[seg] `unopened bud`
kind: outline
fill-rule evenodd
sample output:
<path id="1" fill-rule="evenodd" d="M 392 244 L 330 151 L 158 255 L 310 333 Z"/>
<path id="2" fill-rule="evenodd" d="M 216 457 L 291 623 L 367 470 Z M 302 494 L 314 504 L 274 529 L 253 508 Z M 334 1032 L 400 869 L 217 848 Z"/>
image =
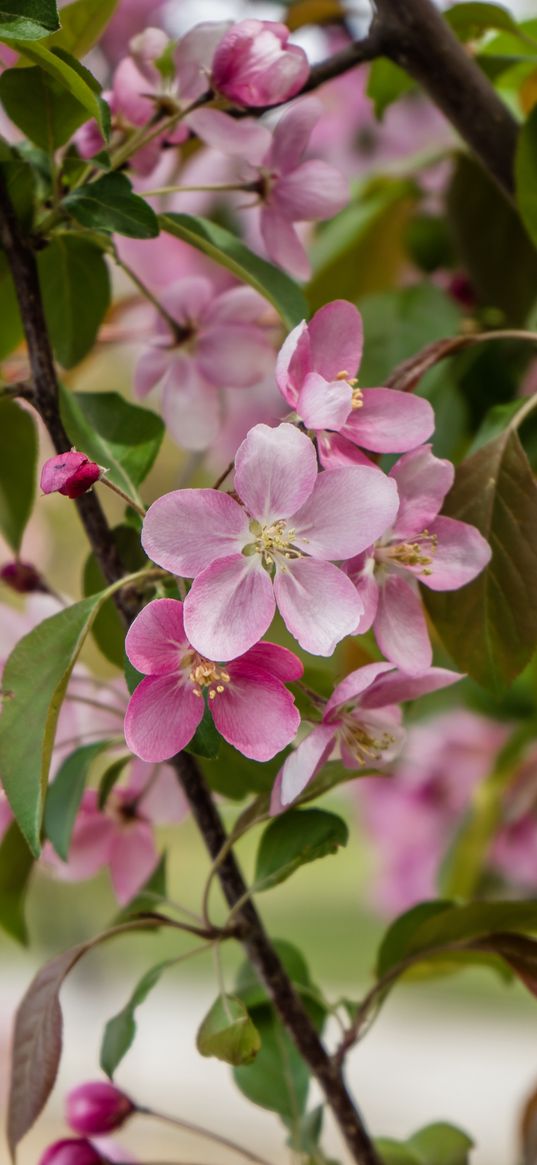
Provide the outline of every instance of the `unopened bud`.
<path id="1" fill-rule="evenodd" d="M 84 454 L 75 450 L 50 458 L 44 463 L 41 474 L 40 485 L 44 494 L 57 492 L 72 499 L 78 498 L 89 489 L 102 475 L 105 471 L 97 463 L 93 462 Z"/>
<path id="2" fill-rule="evenodd" d="M 303 87 L 309 76 L 309 64 L 303 49 L 289 42 L 289 29 L 281 23 L 254 19 L 246 19 L 233 25 L 218 44 L 213 60 L 211 82 L 214 88 L 234 103 L 246 107 L 262 106 L 281 103 L 290 99 Z"/>
<path id="3" fill-rule="evenodd" d="M 5 584 L 18 593 L 24 594 L 37 592 L 48 593 L 48 588 L 38 571 L 32 564 L 19 561 L 15 561 L 4 564 L 0 569 L 0 578 Z"/>
<path id="4" fill-rule="evenodd" d="M 48 1147 L 40 1159 L 39 1165 L 108 1165 L 107 1160 L 88 1139 L 71 1138 L 58 1141 Z"/>
<path id="5" fill-rule="evenodd" d="M 68 1095 L 66 1101 L 66 1121 L 74 1131 L 85 1136 L 105 1134 L 121 1127 L 133 1112 L 135 1107 L 129 1097 L 109 1082 L 97 1081 L 84 1084 L 72 1090 Z"/>

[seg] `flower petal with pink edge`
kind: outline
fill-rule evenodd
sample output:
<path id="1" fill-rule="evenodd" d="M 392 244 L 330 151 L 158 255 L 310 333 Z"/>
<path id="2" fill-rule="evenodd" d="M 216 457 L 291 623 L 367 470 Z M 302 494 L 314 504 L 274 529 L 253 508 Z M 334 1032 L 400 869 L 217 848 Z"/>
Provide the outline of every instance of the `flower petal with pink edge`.
<path id="1" fill-rule="evenodd" d="M 300 743 L 295 751 L 286 759 L 273 789 L 270 811 L 272 815 L 281 811 L 290 805 L 302 792 L 328 759 L 335 743 L 335 731 L 333 727 L 320 724 Z"/>
<path id="2" fill-rule="evenodd" d="M 140 672 L 150 675 L 178 674 L 180 657 L 188 645 L 183 625 L 182 602 L 169 598 L 162 598 L 150 602 L 137 616 L 128 631 L 125 643 L 125 651 L 132 665 Z"/>
<path id="3" fill-rule="evenodd" d="M 300 324 L 295 327 L 285 340 L 278 354 L 276 362 L 276 381 L 279 389 L 286 401 L 294 408 L 296 404 L 305 377 L 312 371 L 311 358 L 311 349 L 308 326 L 304 319 Z"/>
<path id="4" fill-rule="evenodd" d="M 372 627 L 377 613 L 379 601 L 379 585 L 375 577 L 375 558 L 370 554 L 364 553 L 345 563 L 343 569 L 355 586 L 363 605 L 363 609 L 358 628 L 358 633 L 363 634 Z"/>
<path id="5" fill-rule="evenodd" d="M 266 672 L 275 678 L 285 682 L 298 680 L 302 677 L 304 670 L 302 662 L 292 651 L 270 642 L 259 642 L 235 662 L 250 666 Z"/>
<path id="6" fill-rule="evenodd" d="M 374 625 L 375 636 L 379 647 L 383 655 L 403 671 L 411 675 L 418 675 L 428 670 L 432 662 L 432 650 L 422 603 L 415 584 L 411 581 L 394 574 L 388 576 L 380 588 L 378 609 Z"/>
<path id="7" fill-rule="evenodd" d="M 141 538 L 143 547 L 149 558 L 173 573 L 187 577 L 193 577 L 216 559 L 226 557 L 241 550 L 251 537 L 247 515 L 237 502 L 227 495 L 211 489 L 186 489 L 168 493 L 159 498 L 150 506 L 144 521 Z"/>
<path id="8" fill-rule="evenodd" d="M 177 676 L 161 675 L 147 677 L 140 682 L 130 698 L 125 718 L 124 731 L 128 748 L 137 756 L 146 761 L 153 762 L 168 760 L 189 743 L 203 717 L 204 707 L 203 699 L 194 695 L 193 690 L 182 683 Z"/>
<path id="9" fill-rule="evenodd" d="M 214 386 L 226 388 L 248 388 L 262 380 L 274 366 L 274 350 L 259 328 L 247 324 L 243 326 L 228 321 L 208 326 L 199 334 L 196 352 L 196 362 L 204 377 Z"/>
<path id="10" fill-rule="evenodd" d="M 275 428 L 260 424 L 253 427 L 239 447 L 235 459 L 235 489 L 253 517 L 264 523 L 289 517 L 295 513 L 311 494 L 317 478 L 317 463 L 313 445 L 309 438 L 289 424 L 284 423 Z"/>
<path id="11" fill-rule="evenodd" d="M 216 728 L 226 741 L 248 758 L 261 762 L 269 760 L 291 742 L 297 732 L 300 722 L 300 714 L 295 706 L 293 697 L 279 680 L 258 671 L 247 662 L 241 660 L 229 664 L 228 671 L 231 678 L 223 693 L 218 694 L 210 706 Z"/>
<path id="12" fill-rule="evenodd" d="M 174 359 L 165 376 L 163 384 L 162 413 L 171 436 L 180 447 L 193 451 L 205 450 L 213 442 L 221 426 L 222 402 L 217 389 L 200 375 L 193 360 L 181 354 Z"/>
<path id="13" fill-rule="evenodd" d="M 336 379 L 340 372 L 346 372 L 351 378 L 355 376 L 360 364 L 363 344 L 363 329 L 361 315 L 353 304 L 345 300 L 335 300 L 325 305 L 316 312 L 309 325 L 309 330 L 311 349 L 311 367 L 328 380 Z"/>
<path id="14" fill-rule="evenodd" d="M 293 517 L 293 527 L 296 532 L 294 543 L 308 554 L 321 559 L 349 559 L 368 547 L 392 525 L 398 508 L 398 499 L 396 486 L 380 469 L 357 466 L 341 468 L 319 474 L 312 493 L 300 510 Z"/>
<path id="15" fill-rule="evenodd" d="M 275 602 L 272 583 L 257 556 L 250 557 L 239 554 L 220 559 L 209 566 L 196 577 L 184 605 L 185 628 L 190 642 L 196 650 L 209 659 L 225 661 L 243 654 L 261 638 L 271 623 L 275 610 Z"/>
<path id="16" fill-rule="evenodd" d="M 210 306 L 215 294 L 215 290 L 211 281 L 203 276 L 194 275 L 181 278 L 175 281 L 165 288 L 160 297 L 162 304 L 173 318 L 183 326 L 188 326 L 194 322 L 199 321 Z"/>
<path id="17" fill-rule="evenodd" d="M 341 705 L 355 701 L 372 685 L 379 676 L 394 669 L 393 664 L 384 661 L 376 663 L 369 664 L 359 668 L 348 674 L 334 689 L 326 705 L 324 716 L 326 720 L 332 712 L 336 714 L 330 717 L 333 722 L 337 717 L 337 710 Z"/>
<path id="18" fill-rule="evenodd" d="M 297 401 L 296 410 L 307 428 L 315 430 L 340 428 L 345 422 L 351 409 L 352 401 L 352 388 L 347 382 L 342 380 L 329 382 L 316 372 L 312 372 L 307 375 Z"/>
<path id="19" fill-rule="evenodd" d="M 301 160 L 307 148 L 311 134 L 317 122 L 324 112 L 324 107 L 318 99 L 309 97 L 296 102 L 290 109 L 281 116 L 274 130 L 270 156 L 270 165 L 276 169 L 285 172 L 294 169 Z"/>
<path id="20" fill-rule="evenodd" d="M 287 628 L 305 650 L 315 655 L 330 656 L 337 644 L 357 627 L 362 609 L 361 602 L 354 586 L 343 572 L 330 563 L 308 558 L 289 561 L 286 572 L 278 571 L 274 583 L 274 590 L 279 608 Z"/>
<path id="21" fill-rule="evenodd" d="M 332 432 L 325 430 L 317 434 L 317 448 L 320 462 L 324 469 L 330 470 L 351 465 L 364 465 L 370 468 L 375 468 L 374 462 L 355 444 L 340 432 Z"/>
<path id="22" fill-rule="evenodd" d="M 163 378 L 171 362 L 171 353 L 163 347 L 154 346 L 146 350 L 139 359 L 134 372 L 134 391 L 136 396 L 143 398 L 156 387 Z"/>
<path id="23" fill-rule="evenodd" d="M 362 389 L 363 405 L 352 413 L 343 430 L 344 434 L 359 445 L 376 452 L 395 452 L 413 450 L 430 436 L 434 429 L 435 422 L 434 413 L 428 401 L 423 398 L 391 389 L 379 388 Z"/>
<path id="24" fill-rule="evenodd" d="M 361 703 L 362 708 L 376 708 L 411 700 L 451 685 L 465 678 L 462 674 L 446 669 L 433 667 L 421 676 L 410 676 L 398 671 L 391 670 L 391 674 L 380 675 L 362 696 Z"/>
<path id="25" fill-rule="evenodd" d="M 335 167 L 321 160 L 312 159 L 305 162 L 290 173 L 284 175 L 276 182 L 272 194 L 268 196 L 274 207 L 285 217 L 294 222 L 299 222 L 323 220 L 337 214 L 349 202 L 349 186 L 347 181 Z"/>
<path id="26" fill-rule="evenodd" d="M 430 445 L 424 445 L 400 458 L 392 468 L 389 475 L 397 484 L 400 499 L 399 510 L 394 528 L 395 536 L 400 537 L 420 533 L 427 527 L 437 515 L 454 480 L 454 466 L 447 460 L 438 458 L 433 455 Z"/>
<path id="27" fill-rule="evenodd" d="M 260 164 L 271 145 L 271 135 L 269 129 L 251 118 L 237 119 L 220 110 L 200 108 L 188 115 L 188 124 L 206 145 L 229 155 L 236 155 L 254 165 Z"/>
<path id="28" fill-rule="evenodd" d="M 206 315 L 206 326 L 212 326 L 218 324 L 256 325 L 265 328 L 269 323 L 277 327 L 277 318 L 273 309 L 261 295 L 252 288 L 245 286 L 232 287 L 218 295 L 213 301 Z"/>
<path id="29" fill-rule="evenodd" d="M 145 821 L 135 820 L 126 824 L 119 830 L 114 844 L 111 850 L 109 865 L 111 879 L 115 894 L 120 905 L 125 905 L 137 894 L 148 880 L 158 861 L 158 855 L 151 826 Z"/>
<path id="30" fill-rule="evenodd" d="M 261 210 L 260 219 L 260 229 L 267 254 L 271 261 L 290 273 L 297 279 L 303 281 L 308 280 L 310 273 L 310 263 L 305 249 L 293 225 L 276 206 L 264 205 Z"/>
<path id="31" fill-rule="evenodd" d="M 485 568 L 491 557 L 491 548 L 476 527 L 467 523 L 450 518 L 439 516 L 428 527 L 430 535 L 437 538 L 429 575 L 419 575 L 420 581 L 433 590 L 440 591 L 458 589 L 472 580 Z"/>
<path id="32" fill-rule="evenodd" d="M 157 825 L 181 822 L 189 812 L 189 806 L 173 768 L 165 763 L 155 765 L 135 758 L 130 766 L 128 788 L 128 793 L 137 799 L 137 805 L 144 818 Z"/>

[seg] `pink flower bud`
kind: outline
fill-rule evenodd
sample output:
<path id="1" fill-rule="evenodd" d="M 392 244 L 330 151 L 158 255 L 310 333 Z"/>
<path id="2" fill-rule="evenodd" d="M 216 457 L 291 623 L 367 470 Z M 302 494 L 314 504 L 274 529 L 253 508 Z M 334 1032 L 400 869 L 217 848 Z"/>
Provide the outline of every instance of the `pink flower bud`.
<path id="1" fill-rule="evenodd" d="M 39 1165 L 107 1165 L 107 1161 L 87 1139 L 70 1138 L 55 1142 L 46 1149 L 40 1160 Z"/>
<path id="2" fill-rule="evenodd" d="M 74 1089 L 68 1094 L 66 1102 L 66 1121 L 75 1132 L 84 1135 L 98 1135 L 107 1133 L 120 1127 L 134 1111 L 134 1106 L 130 1098 L 110 1083 L 98 1081 L 84 1084 Z"/>
<path id="3" fill-rule="evenodd" d="M 32 564 L 19 561 L 14 561 L 9 563 L 4 564 L 0 570 L 0 579 L 13 590 L 22 594 L 38 592 L 43 592 L 48 593 L 48 589 L 36 568 Z"/>
<path id="4" fill-rule="evenodd" d="M 212 84 L 215 89 L 235 103 L 242 106 L 259 106 L 272 105 L 289 100 L 301 90 L 309 76 L 309 64 L 304 51 L 299 47 L 288 43 L 289 30 L 281 23 L 248 19 L 236 24 L 227 32 L 217 47 L 212 64 Z"/>
<path id="5" fill-rule="evenodd" d="M 48 459 L 43 465 L 40 482 L 41 490 L 46 494 L 57 492 L 72 499 L 76 499 L 84 493 L 102 476 L 103 468 L 93 462 L 83 453 L 72 450 Z"/>

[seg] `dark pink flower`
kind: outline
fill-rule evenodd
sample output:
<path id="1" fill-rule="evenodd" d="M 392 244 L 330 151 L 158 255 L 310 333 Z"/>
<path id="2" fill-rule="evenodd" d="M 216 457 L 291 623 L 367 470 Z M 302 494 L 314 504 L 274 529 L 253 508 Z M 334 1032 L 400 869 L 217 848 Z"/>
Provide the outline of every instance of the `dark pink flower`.
<path id="1" fill-rule="evenodd" d="M 153 503 L 146 516 L 142 536 L 145 551 L 156 562 L 180 576 L 195 578 L 184 605 L 185 628 L 189 641 L 203 656 L 222 660 L 235 658 L 257 643 L 271 623 L 277 603 L 288 629 L 305 650 L 320 655 L 331 655 L 336 644 L 357 627 L 362 605 L 348 577 L 330 561 L 345 559 L 347 547 L 364 547 L 370 540 L 372 530 L 384 531 L 392 525 L 397 509 L 396 484 L 377 468 L 356 466 L 319 474 L 313 443 L 293 426 L 285 423 L 273 429 L 261 424 L 254 426 L 240 446 L 235 459 L 235 490 L 241 502 L 214 489 L 187 489 L 166 494 Z"/>
<path id="2" fill-rule="evenodd" d="M 135 1110 L 135 1106 L 128 1096 L 108 1081 L 92 1081 L 79 1086 L 69 1092 L 66 1099 L 66 1122 L 75 1132 L 83 1136 L 89 1136 L 108 1133 L 122 1126 Z"/>
<path id="3" fill-rule="evenodd" d="M 40 482 L 41 491 L 45 494 L 57 492 L 71 499 L 76 499 L 86 492 L 102 475 L 104 471 L 102 467 L 93 462 L 84 454 L 75 450 L 66 453 L 57 455 L 47 460 L 42 467 Z"/>
<path id="4" fill-rule="evenodd" d="M 213 87 L 235 104 L 246 107 L 266 106 L 284 102 L 295 96 L 304 85 L 309 75 L 309 64 L 304 51 L 298 46 L 289 43 L 289 31 L 285 25 L 276 22 L 247 19 L 233 25 L 218 44 L 212 62 L 211 82 Z"/>
<path id="5" fill-rule="evenodd" d="M 47 1148 L 40 1159 L 39 1165 L 107 1165 L 107 1160 L 88 1139 L 67 1138 L 54 1143 Z"/>
<path id="6" fill-rule="evenodd" d="M 287 758 L 276 780 L 272 794 L 271 813 L 279 813 L 294 801 L 328 760 L 334 749 L 338 744 L 344 766 L 351 770 L 376 767 L 387 764 L 399 754 L 405 739 L 405 732 L 401 725 L 399 702 L 416 698 L 454 683 L 462 678 L 460 674 L 441 668 L 432 668 L 423 676 L 412 678 L 396 670 L 388 663 L 382 662 L 364 666 L 351 673 L 337 685 L 325 707 L 322 720 Z"/>
<path id="7" fill-rule="evenodd" d="M 296 412 L 307 428 L 315 433 L 321 461 L 325 468 L 366 461 L 358 447 L 381 453 L 401 452 L 414 449 L 430 436 L 434 428 L 434 414 L 428 400 L 388 388 L 359 388 L 356 378 L 362 355 L 363 337 L 361 315 L 349 301 L 336 300 L 319 309 L 308 324 L 305 320 L 291 332 L 280 351 L 277 364 L 277 383 L 286 401 Z"/>
<path id="8" fill-rule="evenodd" d="M 386 657 L 409 674 L 420 674 L 431 665 L 432 651 L 418 587 L 418 582 L 438 591 L 458 589 L 472 580 L 484 569 L 491 557 L 490 547 L 476 528 L 467 523 L 438 515 L 445 497 L 453 482 L 455 469 L 450 462 L 434 456 L 428 444 L 401 457 L 388 474 L 397 484 L 400 500 L 398 513 L 392 528 L 364 553 L 347 563 L 345 569 L 356 586 L 366 611 L 360 625 L 360 633 L 373 626 L 378 645 Z"/>
<path id="9" fill-rule="evenodd" d="M 125 647 L 131 664 L 146 675 L 131 696 L 125 720 L 125 735 L 129 749 L 146 761 L 159 761 L 171 758 L 190 742 L 204 715 L 206 693 L 209 708 L 218 732 L 243 754 L 257 761 L 267 761 L 293 740 L 301 718 L 284 681 L 299 679 L 304 670 L 299 659 L 286 649 L 270 643 L 259 643 L 244 654 L 222 666 L 202 656 L 190 646 L 184 630 L 182 602 L 170 599 L 160 599 L 149 603 L 137 617 L 128 632 Z"/>

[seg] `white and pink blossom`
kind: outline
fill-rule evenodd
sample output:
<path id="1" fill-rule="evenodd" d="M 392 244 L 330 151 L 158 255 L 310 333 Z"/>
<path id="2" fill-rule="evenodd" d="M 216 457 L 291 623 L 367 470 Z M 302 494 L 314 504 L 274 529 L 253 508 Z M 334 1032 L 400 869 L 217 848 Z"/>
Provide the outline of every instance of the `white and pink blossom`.
<path id="1" fill-rule="evenodd" d="M 217 47 L 212 61 L 211 82 L 214 89 L 237 105 L 247 107 L 260 107 L 287 102 L 301 90 L 309 77 L 309 64 L 303 49 L 289 42 L 289 29 L 283 24 L 277 22 L 247 19 L 234 24 L 224 35 Z"/>

